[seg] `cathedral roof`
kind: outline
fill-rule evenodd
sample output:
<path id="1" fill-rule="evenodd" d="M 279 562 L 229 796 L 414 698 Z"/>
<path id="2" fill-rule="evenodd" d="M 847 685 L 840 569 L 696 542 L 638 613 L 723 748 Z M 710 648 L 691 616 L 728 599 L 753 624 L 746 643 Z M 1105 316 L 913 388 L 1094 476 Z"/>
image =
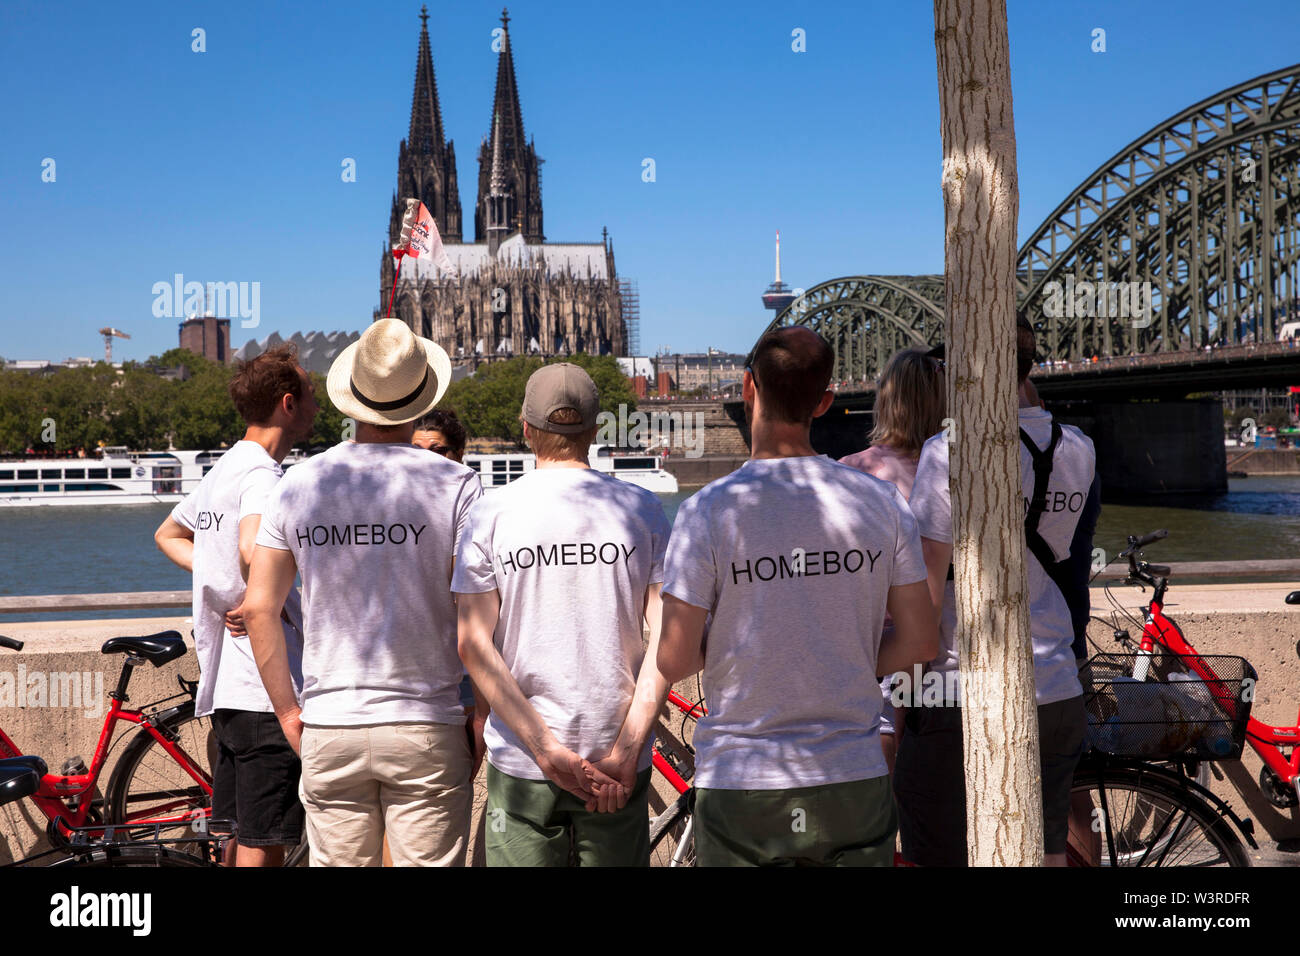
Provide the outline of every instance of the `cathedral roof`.
<path id="1" fill-rule="evenodd" d="M 579 278 L 608 279 L 606 249 L 604 243 L 554 243 L 532 244 L 524 242 L 522 235 L 516 233 L 502 243 L 494 259 L 500 265 L 533 267 L 543 265 L 548 276 L 555 276 L 567 272 Z M 475 275 L 486 268 L 493 259 L 487 243 L 446 244 L 442 246 L 461 277 Z M 431 261 L 421 258 L 405 264 L 402 277 L 408 277 L 411 266 L 415 266 L 415 278 L 436 280 L 455 277 L 446 275 Z"/>

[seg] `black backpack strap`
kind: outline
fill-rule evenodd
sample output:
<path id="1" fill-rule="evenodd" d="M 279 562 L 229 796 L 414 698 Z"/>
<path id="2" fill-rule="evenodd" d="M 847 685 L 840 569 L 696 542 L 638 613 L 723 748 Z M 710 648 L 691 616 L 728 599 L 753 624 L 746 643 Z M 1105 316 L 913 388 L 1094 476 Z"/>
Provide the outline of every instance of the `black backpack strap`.
<path id="1" fill-rule="evenodd" d="M 1031 455 L 1035 480 L 1033 493 L 1024 520 L 1024 528 L 1027 546 L 1043 568 L 1050 576 L 1057 560 L 1050 547 L 1038 531 L 1039 523 L 1047 505 L 1047 494 L 1053 463 L 1054 452 L 1062 433 L 1060 425 L 1054 420 L 1051 425 L 1051 436 L 1047 447 L 1041 451 L 1024 430 L 1019 429 L 1020 439 Z"/>

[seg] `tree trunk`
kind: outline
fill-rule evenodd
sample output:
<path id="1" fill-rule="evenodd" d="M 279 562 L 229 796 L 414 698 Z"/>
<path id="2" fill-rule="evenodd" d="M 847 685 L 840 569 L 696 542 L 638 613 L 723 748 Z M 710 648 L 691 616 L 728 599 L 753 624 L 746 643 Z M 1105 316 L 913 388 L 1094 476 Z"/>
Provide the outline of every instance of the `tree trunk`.
<path id="1" fill-rule="evenodd" d="M 1029 620 L 1018 431 L 1015 347 L 1015 276 L 1018 191 L 1005 0 L 934 0 L 943 158 L 948 406 L 952 419 L 950 455 L 957 626 L 963 696 L 968 855 L 971 865 L 1039 866 L 1042 862 L 1043 836 L 1037 719 Z"/>

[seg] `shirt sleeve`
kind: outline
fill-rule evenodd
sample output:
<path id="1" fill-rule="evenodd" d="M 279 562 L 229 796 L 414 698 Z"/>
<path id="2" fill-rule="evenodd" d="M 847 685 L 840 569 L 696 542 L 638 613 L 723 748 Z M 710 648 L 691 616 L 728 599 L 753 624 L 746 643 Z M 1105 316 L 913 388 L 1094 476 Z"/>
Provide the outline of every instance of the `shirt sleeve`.
<path id="1" fill-rule="evenodd" d="M 952 526 L 949 478 L 948 444 L 940 437 L 926 441 L 920 458 L 910 500 L 910 508 L 921 536 L 939 542 L 952 543 Z"/>
<path id="2" fill-rule="evenodd" d="M 242 521 L 247 516 L 264 514 L 272 494 L 280 478 L 279 470 L 269 467 L 253 468 L 242 477 L 239 491 L 238 520 Z"/>
<path id="3" fill-rule="evenodd" d="M 284 495 L 288 485 L 287 480 L 281 480 L 275 485 L 266 501 L 255 544 L 279 550 L 291 550 L 283 526 Z M 243 504 L 241 495 L 241 514 Z"/>
<path id="4" fill-rule="evenodd" d="M 193 492 L 188 495 L 173 508 L 170 516 L 175 521 L 191 531 L 197 530 L 197 515 L 198 509 L 197 492 Z"/>
<path id="5" fill-rule="evenodd" d="M 906 585 L 926 580 L 927 574 L 926 567 L 924 563 L 917 522 L 906 500 L 898 490 L 894 487 L 894 502 L 898 510 L 899 518 L 897 525 L 892 586 Z"/>
<path id="6" fill-rule="evenodd" d="M 649 506 L 651 513 L 652 563 L 650 578 L 650 584 L 660 583 L 664 581 L 665 563 L 666 553 L 672 530 L 658 498 L 656 496 Z"/>
<path id="7" fill-rule="evenodd" d="M 457 504 L 457 511 L 455 523 L 453 546 L 458 552 L 474 505 L 482 496 L 483 492 L 480 478 L 477 473 L 472 473 L 465 479 Z"/>
<path id="8" fill-rule="evenodd" d="M 697 494 L 682 504 L 673 525 L 664 560 L 664 592 L 696 607 L 712 610 L 718 595 L 716 563 L 707 510 L 701 506 L 701 495 Z"/>
<path id="9" fill-rule="evenodd" d="M 468 512 L 465 521 L 464 530 L 459 539 L 451 586 L 451 590 L 456 593 L 484 593 L 497 589 L 493 560 L 492 541 L 493 521 L 488 500 L 479 500 Z"/>

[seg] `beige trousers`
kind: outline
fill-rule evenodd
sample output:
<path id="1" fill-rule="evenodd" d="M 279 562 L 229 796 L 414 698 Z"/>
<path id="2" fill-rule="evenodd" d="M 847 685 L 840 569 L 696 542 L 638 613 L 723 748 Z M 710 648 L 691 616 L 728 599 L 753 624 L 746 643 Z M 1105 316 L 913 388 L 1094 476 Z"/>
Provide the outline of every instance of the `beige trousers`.
<path id="1" fill-rule="evenodd" d="M 394 866 L 464 866 L 472 801 L 471 756 L 464 724 L 417 723 L 346 727 L 305 726 L 302 737 L 300 797 L 305 810 L 312 866 L 382 866 L 382 839 L 386 833 Z"/>

